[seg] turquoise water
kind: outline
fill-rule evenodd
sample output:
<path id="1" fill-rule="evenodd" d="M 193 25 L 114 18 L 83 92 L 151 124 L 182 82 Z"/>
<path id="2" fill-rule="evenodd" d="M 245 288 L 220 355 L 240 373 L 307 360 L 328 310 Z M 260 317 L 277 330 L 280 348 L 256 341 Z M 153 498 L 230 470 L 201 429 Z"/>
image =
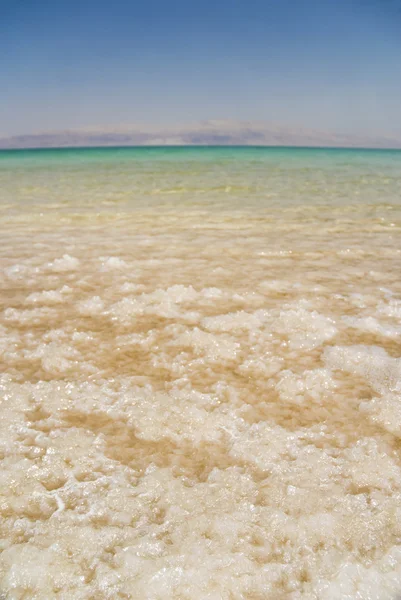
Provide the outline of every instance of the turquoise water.
<path id="1" fill-rule="evenodd" d="M 6 159 L 11 158 L 19 159 L 23 158 L 56 157 L 64 158 L 67 156 L 71 157 L 86 156 L 96 157 L 107 156 L 129 156 L 139 158 L 154 156 L 174 158 L 185 156 L 209 157 L 213 156 L 230 157 L 241 155 L 263 157 L 275 155 L 290 156 L 307 156 L 320 155 L 331 156 L 335 155 L 360 156 L 374 155 L 379 156 L 397 155 L 401 154 L 401 149 L 340 148 L 277 146 L 121 146 L 119 147 L 90 147 L 68 148 L 49 148 L 0 150 L 0 158 Z"/>
<path id="2" fill-rule="evenodd" d="M 34 211 L 50 205 L 61 210 L 67 207 L 82 211 L 96 207 L 101 211 L 113 206 L 120 210 L 134 210 L 145 205 L 152 206 L 200 205 L 214 210 L 228 208 L 266 208 L 286 205 L 384 203 L 398 204 L 401 197 L 401 150 L 371 150 L 241 147 L 124 147 L 120 148 L 52 149 L 0 151 L 0 204 L 6 204 L 16 210 L 22 206 Z"/>

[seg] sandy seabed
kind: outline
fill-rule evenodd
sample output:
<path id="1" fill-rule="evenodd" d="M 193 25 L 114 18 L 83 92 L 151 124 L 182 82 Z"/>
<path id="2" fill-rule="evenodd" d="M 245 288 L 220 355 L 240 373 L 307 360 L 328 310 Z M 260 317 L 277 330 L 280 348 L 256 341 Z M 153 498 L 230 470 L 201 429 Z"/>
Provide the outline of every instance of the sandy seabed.
<path id="1" fill-rule="evenodd" d="M 0 589 L 7 600 L 109 600 L 120 598 L 143 600 L 393 600 L 401 589 L 401 348 L 400 213 L 387 207 L 329 209 L 291 209 L 255 215 L 250 212 L 207 214 L 200 210 L 145 212 L 111 217 L 85 216 L 56 220 L 54 216 L 12 217 L 3 231 L 1 262 L 0 360 L 1 364 L 0 504 L 1 526 Z"/>

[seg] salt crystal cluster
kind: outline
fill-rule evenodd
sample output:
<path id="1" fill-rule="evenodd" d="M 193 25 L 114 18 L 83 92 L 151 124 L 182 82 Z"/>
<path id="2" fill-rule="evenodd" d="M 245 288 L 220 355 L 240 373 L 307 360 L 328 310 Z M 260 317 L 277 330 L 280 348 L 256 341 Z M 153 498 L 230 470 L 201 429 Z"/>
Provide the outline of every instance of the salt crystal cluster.
<path id="1" fill-rule="evenodd" d="M 239 207 L 211 215 L 192 205 L 178 211 L 162 205 L 159 214 L 138 210 L 123 217 L 73 213 L 56 227 L 47 212 L 34 219 L 11 216 L 7 244 L 0 241 L 0 597 L 5 600 L 289 600 L 394 600 L 401 595 L 401 358 L 401 290 L 395 266 L 400 259 L 396 244 L 386 244 L 373 212 L 364 212 L 363 233 L 340 204 L 331 213 L 316 206 L 303 214 L 298 207 L 266 215 Z"/>

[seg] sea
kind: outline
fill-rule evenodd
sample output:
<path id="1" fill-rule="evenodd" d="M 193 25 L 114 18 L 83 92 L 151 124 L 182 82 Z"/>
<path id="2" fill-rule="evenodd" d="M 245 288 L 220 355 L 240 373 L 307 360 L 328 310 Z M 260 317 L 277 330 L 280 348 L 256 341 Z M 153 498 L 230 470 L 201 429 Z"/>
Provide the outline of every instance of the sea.
<path id="1" fill-rule="evenodd" d="M 395 600 L 401 593 L 401 150 L 247 147 L 123 147 L 0 151 L 0 595 L 4 600 L 115 600 Z"/>

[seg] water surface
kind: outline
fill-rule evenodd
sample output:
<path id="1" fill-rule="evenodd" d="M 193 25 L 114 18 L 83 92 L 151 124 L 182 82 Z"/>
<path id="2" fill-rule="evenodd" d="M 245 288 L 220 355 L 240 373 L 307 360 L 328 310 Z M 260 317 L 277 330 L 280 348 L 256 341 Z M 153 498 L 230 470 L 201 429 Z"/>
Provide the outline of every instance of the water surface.
<path id="1" fill-rule="evenodd" d="M 1 511 L 0 589 L 7 598 L 237 600 L 341 600 L 351 598 L 393 600 L 401 590 L 401 356 L 401 151 L 264 148 L 182 148 L 178 147 L 11 151 L 0 151 L 0 271 Z"/>

